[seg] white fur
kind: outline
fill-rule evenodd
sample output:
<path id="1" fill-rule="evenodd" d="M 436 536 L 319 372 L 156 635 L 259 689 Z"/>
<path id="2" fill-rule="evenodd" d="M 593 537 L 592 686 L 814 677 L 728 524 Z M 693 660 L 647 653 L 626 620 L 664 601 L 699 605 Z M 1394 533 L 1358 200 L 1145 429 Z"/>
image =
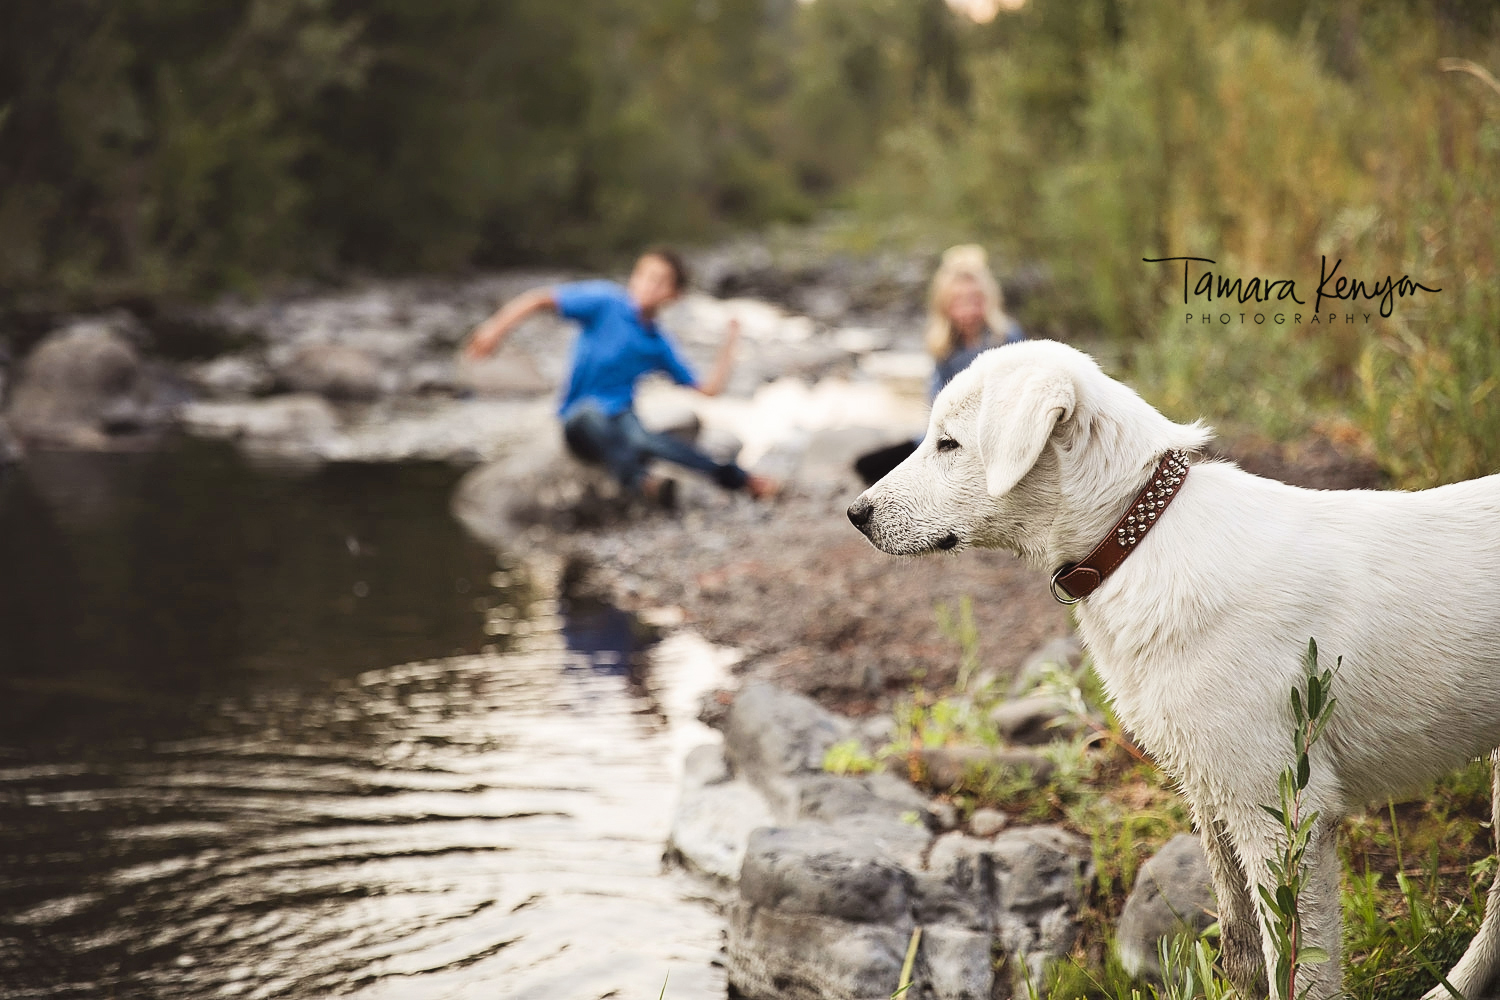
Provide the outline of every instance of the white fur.
<path id="1" fill-rule="evenodd" d="M 1226 462 L 1196 463 L 1168 511 L 1111 577 L 1076 607 L 1080 632 L 1122 722 L 1182 786 L 1203 835 L 1219 899 L 1226 967 L 1242 989 L 1252 990 L 1270 950 L 1256 922 L 1257 884 L 1271 881 L 1266 862 L 1280 852 L 1280 826 L 1259 807 L 1278 802 L 1277 776 L 1292 758 L 1289 690 L 1302 679 L 1302 653 L 1314 637 L 1324 667 L 1343 657 L 1333 690 L 1338 700 L 1325 738 L 1315 747 L 1306 804 L 1322 817 L 1311 848 L 1304 914 L 1312 936 L 1334 959 L 1302 970 L 1315 998 L 1333 996 L 1341 986 L 1336 817 L 1371 801 L 1411 790 L 1500 745 L 1500 475 L 1415 493 L 1307 490 L 1253 476 Z M 861 496 L 850 511 L 879 549 L 899 555 L 972 546 L 1010 549 L 1047 574 L 1086 555 L 1126 508 L 1165 450 L 1200 450 L 1211 434 L 1204 426 L 1172 423 L 1078 350 L 1039 340 L 986 351 L 937 397 L 926 439 L 909 459 Z M 1500 893 L 1492 892 L 1482 928 L 1449 979 L 1467 998 L 1478 997 L 1500 963 Z"/>

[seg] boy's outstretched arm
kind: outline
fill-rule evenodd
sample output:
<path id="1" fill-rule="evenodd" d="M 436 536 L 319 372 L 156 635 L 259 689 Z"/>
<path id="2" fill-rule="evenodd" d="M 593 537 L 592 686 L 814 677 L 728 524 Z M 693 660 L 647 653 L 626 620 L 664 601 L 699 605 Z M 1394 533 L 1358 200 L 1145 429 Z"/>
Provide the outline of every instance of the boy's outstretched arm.
<path id="1" fill-rule="evenodd" d="M 721 346 L 713 369 L 708 378 L 698 386 L 699 391 L 706 396 L 716 396 L 723 392 L 726 387 L 732 370 L 735 350 L 740 334 L 740 325 L 737 318 L 731 318 L 728 323 L 725 339 Z"/>
<path id="2" fill-rule="evenodd" d="M 525 318 L 538 311 L 556 308 L 556 301 L 552 288 L 538 288 L 526 292 L 512 299 L 496 312 L 475 327 L 464 349 L 464 356 L 472 360 L 478 360 L 491 354 L 511 331 Z"/>

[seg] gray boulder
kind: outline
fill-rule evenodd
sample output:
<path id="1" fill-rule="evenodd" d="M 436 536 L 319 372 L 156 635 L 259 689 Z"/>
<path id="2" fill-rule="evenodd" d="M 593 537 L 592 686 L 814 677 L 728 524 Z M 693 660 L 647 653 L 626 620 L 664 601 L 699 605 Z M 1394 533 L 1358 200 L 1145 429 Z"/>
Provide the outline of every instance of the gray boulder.
<path id="1" fill-rule="evenodd" d="M 775 820 L 763 795 L 747 782 L 733 779 L 720 745 L 698 747 L 689 753 L 686 760 L 681 792 L 673 820 L 668 846 L 668 859 L 721 883 L 729 883 L 739 878 L 752 832 L 759 828 L 771 826 Z"/>
<path id="2" fill-rule="evenodd" d="M 304 453 L 315 458 L 325 442 L 340 431 L 339 414 L 325 398 L 314 394 L 291 394 L 238 402 L 219 401 L 189 403 L 179 410 L 179 419 L 187 430 L 201 436 L 241 441 L 256 450 Z"/>
<path id="3" fill-rule="evenodd" d="M 853 816 L 871 816 L 895 819 L 911 816 L 925 821 L 929 802 L 909 784 L 891 775 L 842 776 L 829 774 L 812 774 L 795 779 L 796 818 L 830 822 Z"/>
<path id="4" fill-rule="evenodd" d="M 1174 837 L 1154 856 L 1142 866 L 1123 910 L 1116 932 L 1116 949 L 1123 966 L 1134 976 L 1159 979 L 1158 943 L 1162 939 L 1185 935 L 1197 936 L 1216 919 L 1216 904 L 1206 859 L 1198 835 L 1183 833 Z"/>
<path id="5" fill-rule="evenodd" d="M 150 420 L 148 392 L 140 359 L 130 340 L 103 322 L 81 322 L 48 335 L 23 362 L 6 413 L 17 436 L 54 446 L 87 449 L 109 448 L 115 433 L 139 429 Z"/>
<path id="6" fill-rule="evenodd" d="M 751 682 L 737 695 L 726 719 L 724 733 L 726 754 L 736 774 L 744 777 L 764 793 L 776 812 L 790 822 L 800 811 L 801 791 L 793 777 L 822 775 L 822 763 L 829 747 L 853 735 L 854 727 L 848 720 L 832 715 L 811 699 L 764 682 Z"/>
<path id="7" fill-rule="evenodd" d="M 925 984 L 933 1000 L 989 1000 L 994 994 L 994 940 L 992 934 L 969 930 L 952 925 L 940 924 L 925 928 L 920 942 L 919 959 L 913 980 Z"/>
<path id="8" fill-rule="evenodd" d="M 1011 959 L 1015 995 L 1026 995 L 1027 983 L 1042 982 L 1050 962 L 1071 952 L 1077 936 L 1077 914 L 1094 873 L 1091 847 L 1086 839 L 1057 827 L 1041 826 L 1009 830 L 991 841 L 998 888 L 995 935 L 997 948 Z"/>
<path id="9" fill-rule="evenodd" d="M 878 836 L 824 824 L 801 824 L 793 827 L 756 830 L 751 836 L 740 878 L 740 895 L 743 902 L 787 914 L 818 914 L 855 923 L 905 924 L 910 922 L 912 876 L 890 856 Z"/>
<path id="10" fill-rule="evenodd" d="M 916 919 L 924 925 L 947 924 L 994 935 L 998 890 L 992 843 L 972 838 L 956 831 L 940 836 L 934 841 L 925 863 L 916 873 Z"/>
<path id="11" fill-rule="evenodd" d="M 1076 916 L 1093 869 L 1088 841 L 1054 827 L 1041 827 L 1010 831 L 991 841 L 953 833 L 939 838 L 924 852 L 909 849 L 926 839 L 909 824 L 905 833 L 885 820 L 862 817 L 833 824 L 804 823 L 790 828 L 756 831 L 746 854 L 737 900 L 731 907 L 727 947 L 731 985 L 750 998 L 816 997 L 820 1000 L 859 1000 L 890 995 L 913 927 L 923 928 L 916 979 L 924 995 L 947 1000 L 987 1000 L 995 995 L 995 957 L 1004 958 L 1015 975 L 1009 988 L 1023 994 L 1027 978 L 1038 982 L 1048 962 L 1070 952 L 1077 934 Z M 827 949 L 821 963 L 809 943 Z"/>
<path id="12" fill-rule="evenodd" d="M 459 364 L 453 374 L 454 386 L 483 396 L 514 397 L 529 397 L 552 393 L 556 384 L 541 372 L 531 357 L 517 351 L 502 352 L 496 356 L 479 362 L 466 361 Z"/>
<path id="13" fill-rule="evenodd" d="M 281 382 L 295 393 L 313 393 L 336 400 L 372 400 L 397 388 L 398 379 L 394 372 L 387 373 L 378 358 L 371 352 L 358 347 L 335 343 L 310 344 L 297 349 L 277 366 L 277 374 Z"/>
<path id="14" fill-rule="evenodd" d="M 896 990 L 911 928 L 867 923 L 852 923 L 814 914 L 784 913 L 737 900 L 728 911 L 726 966 L 730 982 L 738 995 L 756 1000 L 883 1000 Z"/>

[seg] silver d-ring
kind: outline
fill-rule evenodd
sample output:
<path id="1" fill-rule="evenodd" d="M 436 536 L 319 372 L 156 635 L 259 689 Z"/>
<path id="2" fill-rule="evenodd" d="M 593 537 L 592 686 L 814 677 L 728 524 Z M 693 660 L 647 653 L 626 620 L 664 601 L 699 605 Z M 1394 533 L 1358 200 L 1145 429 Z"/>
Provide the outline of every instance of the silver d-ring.
<path id="1" fill-rule="evenodd" d="M 1068 606 L 1074 605 L 1080 602 L 1082 598 L 1073 596 L 1067 592 L 1065 588 L 1060 588 L 1059 579 L 1064 572 L 1073 567 L 1065 566 L 1059 568 L 1052 576 L 1050 582 L 1050 589 L 1053 597 L 1061 604 Z M 1069 595 L 1064 598 L 1063 594 Z"/>

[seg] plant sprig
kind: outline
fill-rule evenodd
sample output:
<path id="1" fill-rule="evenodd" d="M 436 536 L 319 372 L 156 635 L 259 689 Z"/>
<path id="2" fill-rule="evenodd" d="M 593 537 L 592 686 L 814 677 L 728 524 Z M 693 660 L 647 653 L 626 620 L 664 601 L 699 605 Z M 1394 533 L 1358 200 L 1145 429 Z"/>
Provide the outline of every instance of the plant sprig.
<path id="1" fill-rule="evenodd" d="M 1277 958 L 1273 982 L 1281 988 L 1282 995 L 1290 1000 L 1299 996 L 1295 987 L 1301 966 L 1328 962 L 1331 956 L 1321 947 L 1305 943 L 1299 902 L 1306 882 L 1305 857 L 1319 814 L 1316 810 L 1303 814 L 1304 794 L 1311 777 L 1310 751 L 1323 735 L 1337 700 L 1331 693 L 1332 681 L 1343 660 L 1338 658 L 1335 668 L 1319 671 L 1316 641 L 1310 638 L 1304 661 L 1305 688 L 1293 687 L 1290 700 L 1295 721 L 1293 740 L 1296 752 L 1294 764 L 1283 770 L 1278 781 L 1280 807 L 1261 805 L 1283 828 L 1285 841 L 1281 855 L 1267 862 L 1276 884 L 1257 887 L 1267 912 L 1267 929 L 1273 940 Z"/>

